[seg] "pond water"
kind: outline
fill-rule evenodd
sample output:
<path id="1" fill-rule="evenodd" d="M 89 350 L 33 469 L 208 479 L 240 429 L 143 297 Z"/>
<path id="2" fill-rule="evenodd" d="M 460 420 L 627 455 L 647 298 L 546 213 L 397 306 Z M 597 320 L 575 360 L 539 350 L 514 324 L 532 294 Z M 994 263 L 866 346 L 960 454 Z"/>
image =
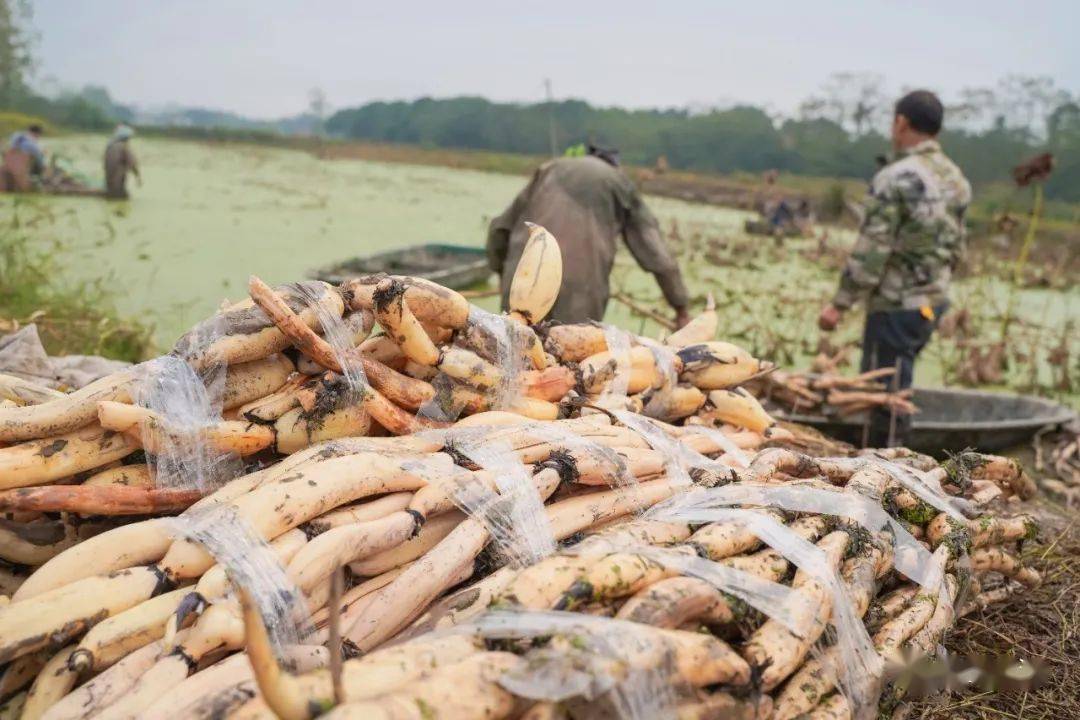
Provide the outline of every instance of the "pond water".
<path id="1" fill-rule="evenodd" d="M 216 145 L 137 138 L 132 144 L 143 170 L 144 186 L 129 182 L 132 200 L 111 203 L 94 198 L 36 198 L 31 201 L 50 205 L 52 221 L 41 228 L 41 240 L 59 238 L 69 250 L 62 259 L 63 268 L 79 278 L 111 274 L 120 290 L 117 300 L 121 310 L 153 321 L 158 342 L 166 346 L 195 321 L 212 312 L 222 300 L 243 297 L 249 273 L 273 283 L 300 279 L 308 269 L 350 256 L 405 245 L 435 241 L 476 245 L 483 244 L 487 213 L 496 212 L 511 199 L 520 181 L 513 177 L 440 168 L 347 161 L 323 162 L 306 153 L 244 145 Z M 86 180 L 100 185 L 104 137 L 76 136 L 51 140 L 49 149 L 63 154 Z"/>
<path id="2" fill-rule="evenodd" d="M 132 144 L 143 170 L 145 185 L 130 184 L 132 200 L 120 202 L 83 198 L 0 196 L 0 208 L 48 217 L 33 230 L 41 242 L 59 241 L 64 250 L 60 266 L 74 278 L 111 277 L 120 311 L 154 323 L 157 345 L 166 349 L 178 335 L 224 302 L 244 297 L 249 273 L 272 283 L 301 279 L 309 269 L 352 256 L 428 241 L 482 246 L 489 218 L 504 208 L 523 185 L 522 177 L 448 168 L 347 160 L 323 161 L 305 152 L 238 144 L 213 144 L 137 137 Z M 820 252 L 816 240 L 788 240 L 782 244 L 743 233 L 744 211 L 651 197 L 650 204 L 679 255 L 698 308 L 709 291 L 715 294 L 723 321 L 720 335 L 787 366 L 805 366 L 817 349 L 816 313 L 834 288 L 843 251 L 852 241 L 851 232 L 830 230 L 830 251 Z M 1046 325 L 1052 335 L 1080 306 L 1076 289 L 1065 293 L 1025 289 L 1019 296 L 1017 315 Z M 51 139 L 48 146 L 89 182 L 101 185 L 104 136 L 80 135 Z M 618 258 L 612 285 L 646 304 L 663 308 L 657 287 L 624 250 Z M 1004 307 L 1007 292 L 999 282 L 981 280 L 961 283 L 953 295 L 956 302 L 986 316 Z M 941 384 L 949 344 L 934 341 L 919 368 L 918 383 Z M 661 327 L 612 301 L 606 320 L 635 331 L 656 336 Z M 852 316 L 834 337 L 837 342 L 853 341 L 860 334 L 860 318 Z M 494 311 L 494 298 L 477 302 Z"/>
<path id="3" fill-rule="evenodd" d="M 19 202 L 48 206 L 49 221 L 36 230 L 42 241 L 56 239 L 67 249 L 60 266 L 74 277 L 89 278 L 110 274 L 121 291 L 117 299 L 120 309 L 155 323 L 158 343 L 167 345 L 195 321 L 207 315 L 224 300 L 244 296 L 248 275 L 253 273 L 272 283 L 299 279 L 308 269 L 351 256 L 426 242 L 483 246 L 489 217 L 501 211 L 521 188 L 524 180 L 516 176 L 437 167 L 377 163 L 353 160 L 322 161 L 305 152 L 246 145 L 215 145 L 138 137 L 132 143 L 143 170 L 144 186 L 130 182 L 131 201 L 106 202 L 96 198 L 37 197 Z M 707 234 L 740 233 L 745 212 L 658 198 L 650 202 L 667 229 L 677 223 Z M 49 144 L 85 182 L 102 184 L 101 154 L 106 138 L 80 135 L 53 139 Z M 651 278 L 634 268 L 632 258 L 626 252 L 619 260 L 616 284 L 651 296 Z M 628 313 L 613 304 L 612 320 L 626 319 Z"/>

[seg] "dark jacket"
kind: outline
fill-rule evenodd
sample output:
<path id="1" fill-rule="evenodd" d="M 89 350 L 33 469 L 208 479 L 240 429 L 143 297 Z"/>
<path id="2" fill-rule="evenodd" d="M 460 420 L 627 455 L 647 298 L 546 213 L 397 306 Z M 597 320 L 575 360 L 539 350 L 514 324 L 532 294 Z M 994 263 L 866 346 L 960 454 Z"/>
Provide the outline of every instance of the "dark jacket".
<path id="1" fill-rule="evenodd" d="M 138 168 L 136 160 L 126 140 L 113 140 L 108 143 L 104 158 L 104 165 L 106 184 L 106 195 L 111 198 L 127 198 L 126 179 L 128 172 L 138 173 Z"/>
<path id="2" fill-rule="evenodd" d="M 564 322 L 602 320 L 609 295 L 609 281 L 620 234 L 641 267 L 655 275 L 667 301 L 674 307 L 684 307 L 689 300 L 677 263 L 666 247 L 655 218 L 645 205 L 630 179 L 616 168 L 594 156 L 554 159 L 541 166 L 503 214 L 493 219 L 488 232 L 487 249 L 491 269 L 500 274 L 504 310 L 508 299 L 509 285 L 528 236 L 525 220 L 542 225 L 557 239 L 563 254 L 563 278 L 559 297 L 549 317 Z"/>

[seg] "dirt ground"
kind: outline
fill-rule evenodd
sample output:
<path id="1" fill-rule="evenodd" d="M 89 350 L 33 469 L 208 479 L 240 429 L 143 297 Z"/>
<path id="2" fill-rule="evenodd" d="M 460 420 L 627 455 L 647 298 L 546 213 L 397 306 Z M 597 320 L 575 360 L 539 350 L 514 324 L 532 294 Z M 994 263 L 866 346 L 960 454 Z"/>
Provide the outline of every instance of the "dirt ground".
<path id="1" fill-rule="evenodd" d="M 945 645 L 956 655 L 1014 656 L 1040 661 L 1046 669 L 1045 682 L 1035 690 L 1022 692 L 974 692 L 927 699 L 916 703 L 908 719 L 931 720 L 1021 718 L 1025 720 L 1064 720 L 1080 718 L 1080 524 L 1077 512 L 1058 505 L 1048 498 L 1042 498 L 1017 509 L 1033 513 L 1040 521 L 1040 537 L 1025 548 L 1024 560 L 1042 573 L 1043 581 L 1039 588 L 1013 595 L 1008 601 L 974 613 L 960 620 Z"/>

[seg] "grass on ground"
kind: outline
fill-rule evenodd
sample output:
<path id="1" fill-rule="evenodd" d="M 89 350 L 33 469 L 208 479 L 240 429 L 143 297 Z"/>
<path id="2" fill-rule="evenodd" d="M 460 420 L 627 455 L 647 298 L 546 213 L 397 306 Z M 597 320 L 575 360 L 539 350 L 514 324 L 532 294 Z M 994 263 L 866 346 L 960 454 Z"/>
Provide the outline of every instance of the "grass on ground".
<path id="1" fill-rule="evenodd" d="M 0 334 L 11 332 L 29 323 L 36 323 L 44 347 L 50 355 L 85 354 L 135 362 L 148 358 L 153 354 L 150 328 L 130 319 L 120 318 L 113 304 L 109 277 L 85 282 L 74 282 L 58 273 L 55 260 L 65 249 L 56 243 L 44 248 L 31 240 L 34 226 L 47 218 L 49 205 L 30 198 L 14 204 L 12 216 L 0 226 Z"/>
<path id="2" fill-rule="evenodd" d="M 1080 717 L 1080 587 L 1080 526 L 1074 514 L 1043 500 L 1030 509 L 1040 519 L 1041 537 L 1024 549 L 1024 561 L 1042 573 L 1043 582 L 1038 588 L 1015 594 L 1008 601 L 962 618 L 945 644 L 953 655 L 1010 656 L 1038 661 L 1045 665 L 1046 677 L 1042 685 L 1031 691 L 1017 692 L 977 692 L 926 699 L 916 705 L 908 720 L 999 720 L 1003 718 L 1030 720 L 1061 720 Z"/>
<path id="3" fill-rule="evenodd" d="M 8 137 L 13 133 L 17 131 L 24 130 L 30 126 L 36 124 L 41 126 L 46 135 L 56 134 L 56 130 L 51 124 L 39 117 L 12 111 L 0 110 L 0 139 L 6 143 Z"/>

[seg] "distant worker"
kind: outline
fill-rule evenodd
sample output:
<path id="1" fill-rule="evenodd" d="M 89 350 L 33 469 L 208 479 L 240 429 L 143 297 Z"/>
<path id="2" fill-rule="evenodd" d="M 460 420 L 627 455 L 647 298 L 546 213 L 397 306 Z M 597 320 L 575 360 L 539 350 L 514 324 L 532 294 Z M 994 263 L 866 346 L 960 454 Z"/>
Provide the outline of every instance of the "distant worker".
<path id="1" fill-rule="evenodd" d="M 41 125 L 32 124 L 26 130 L 13 133 L 4 154 L 0 187 L 15 191 L 28 191 L 34 188 L 35 183 L 39 183 L 40 179 L 46 168 L 45 154 L 39 142 L 43 132 Z"/>
<path id="2" fill-rule="evenodd" d="M 641 267 L 654 274 L 668 303 L 675 311 L 675 322 L 680 327 L 687 322 L 688 295 L 677 263 L 666 246 L 656 219 L 646 206 L 630 179 L 618 169 L 618 152 L 589 146 L 587 157 L 569 157 L 552 160 L 542 165 L 504 213 L 491 221 L 487 242 L 489 264 L 501 277 L 502 303 L 506 307 L 510 283 L 527 239 L 526 221 L 537 223 L 548 229 L 558 241 L 563 254 L 563 278 L 560 293 L 549 317 L 563 322 L 602 321 L 610 293 L 609 282 L 620 234 Z"/>
<path id="3" fill-rule="evenodd" d="M 922 90 L 909 93 L 896 102 L 891 132 L 896 159 L 879 170 L 872 180 L 866 212 L 855 244 L 832 302 L 821 311 L 819 323 L 822 330 L 833 331 L 844 313 L 862 298 L 868 303 L 862 351 L 862 371 L 899 365 L 898 389 L 912 386 L 915 360 L 949 306 L 948 293 L 951 275 L 964 249 L 965 235 L 964 216 L 971 199 L 971 187 L 959 168 L 945 156 L 936 138 L 943 124 L 943 105 L 935 94 Z M 876 410 L 871 420 L 870 446 L 882 447 L 888 444 L 890 419 L 888 410 Z M 894 444 L 904 445 L 910 428 L 910 416 L 896 417 Z"/>
<path id="4" fill-rule="evenodd" d="M 762 182 L 753 201 L 753 209 L 757 210 L 763 218 L 769 219 L 783 200 L 783 194 L 776 185 L 779 175 L 778 170 L 767 170 L 762 175 Z"/>
<path id="5" fill-rule="evenodd" d="M 816 220 L 816 216 L 813 208 L 809 200 L 804 198 L 799 203 L 794 212 L 792 222 L 793 226 L 799 233 L 802 237 L 813 237 Z"/>
<path id="6" fill-rule="evenodd" d="M 136 159 L 129 146 L 129 140 L 134 134 L 134 130 L 126 124 L 120 124 L 116 129 L 106 148 L 104 159 L 104 163 L 106 186 L 106 197 L 113 199 L 127 199 L 129 195 L 126 188 L 127 173 L 133 173 L 141 186 L 142 182 L 140 173 Z"/>
<path id="7" fill-rule="evenodd" d="M 747 227 L 759 228 L 757 234 L 771 234 L 779 238 L 791 235 L 813 236 L 813 226 L 814 222 L 813 211 L 808 201 L 804 199 L 797 204 L 786 197 L 777 183 L 779 175 L 777 170 L 769 170 L 762 174 L 763 183 L 754 202 L 756 208 L 764 221 L 749 221 Z"/>
<path id="8" fill-rule="evenodd" d="M 40 125 L 32 124 L 24 131 L 17 132 L 12 135 L 9 142 L 9 149 L 23 152 L 32 159 L 31 173 L 38 176 L 45 170 L 45 154 L 40 144 L 40 139 L 44 132 Z"/>

